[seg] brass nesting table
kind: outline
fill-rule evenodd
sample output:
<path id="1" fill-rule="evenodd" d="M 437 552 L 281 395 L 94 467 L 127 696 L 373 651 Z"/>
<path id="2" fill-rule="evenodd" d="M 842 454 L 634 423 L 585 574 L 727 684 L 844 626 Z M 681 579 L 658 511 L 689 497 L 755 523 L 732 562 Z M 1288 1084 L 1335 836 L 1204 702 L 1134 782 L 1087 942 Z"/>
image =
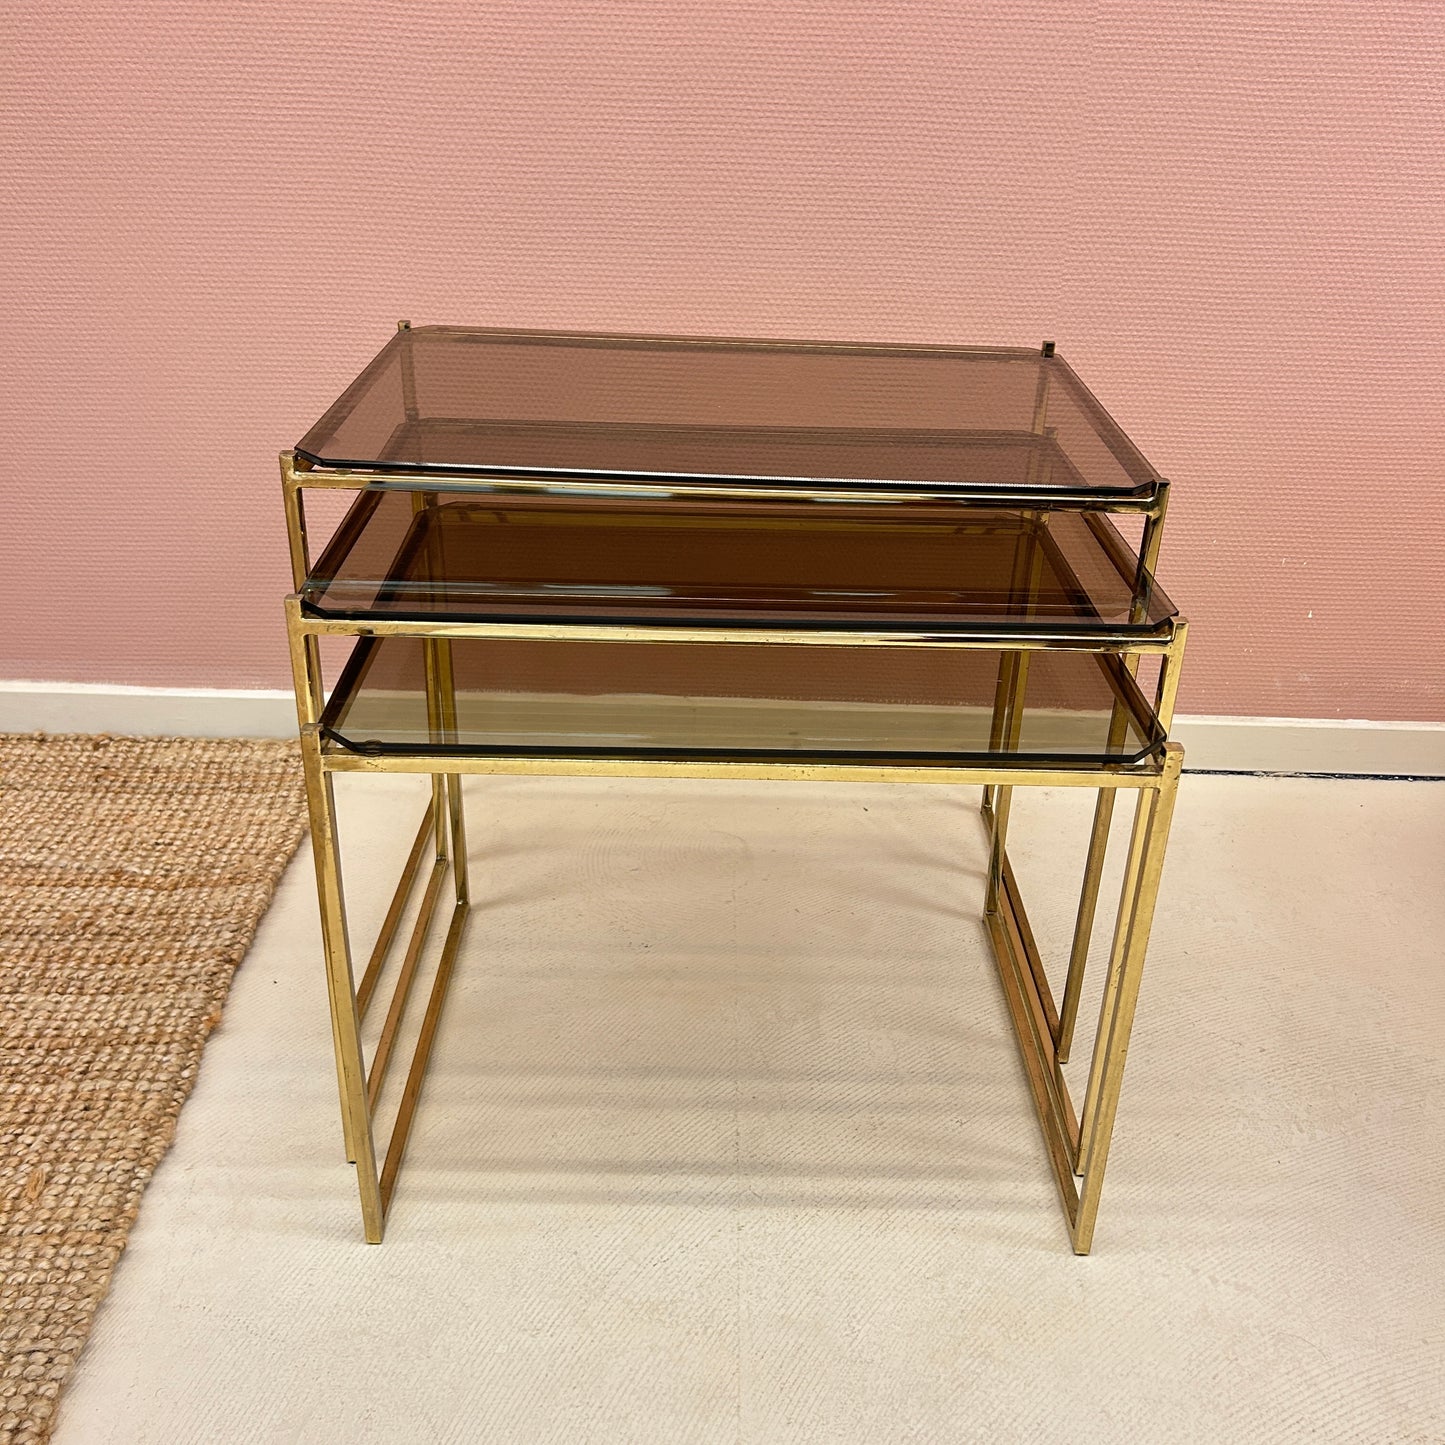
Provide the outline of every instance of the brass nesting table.
<path id="1" fill-rule="evenodd" d="M 417 328 L 406 322 L 280 465 L 295 588 L 285 605 L 310 811 L 344 1142 L 357 1171 L 365 1238 L 380 1242 L 471 902 L 461 777 L 476 773 L 910 782 L 980 786 L 989 853 L 982 910 L 1075 1252 L 1090 1250 L 1183 754 L 1168 736 L 1187 626 L 1153 580 L 1169 489 L 1051 346 L 1028 350 Z M 1098 790 L 1072 942 L 1055 998 L 1005 848 L 1013 788 L 1024 785 Z M 373 947 L 352 956 L 332 791 L 335 773 L 429 774 L 432 796 Z M 1116 796 L 1133 793 L 1135 809 L 1084 1099 L 1077 1109 L 1065 1085 Z M 451 912 L 389 1140 L 381 1150 L 372 1124 L 434 925 L 447 916 Z M 304 497 L 312 488 L 356 494 L 318 558 L 308 545 Z M 350 639 L 336 677 L 324 678 L 322 638 Z M 387 1011 L 367 1048 L 362 1025 L 373 1006 Z"/>

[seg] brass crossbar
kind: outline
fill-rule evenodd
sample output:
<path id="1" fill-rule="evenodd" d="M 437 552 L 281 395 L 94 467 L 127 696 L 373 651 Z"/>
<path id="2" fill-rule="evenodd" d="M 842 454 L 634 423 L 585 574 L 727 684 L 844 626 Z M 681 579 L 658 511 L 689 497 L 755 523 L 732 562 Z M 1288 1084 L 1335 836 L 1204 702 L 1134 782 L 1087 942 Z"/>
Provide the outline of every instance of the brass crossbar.
<path id="1" fill-rule="evenodd" d="M 422 861 L 435 830 L 435 808 L 430 803 L 425 812 L 413 846 L 379 933 L 370 958 L 357 989 L 358 1016 L 364 1019 L 376 984 L 413 888 Z"/>
<path id="2" fill-rule="evenodd" d="M 376 1045 L 367 1079 L 367 1100 L 370 1107 L 375 1108 L 385 1076 L 400 1023 L 414 983 L 421 954 L 447 871 L 447 860 L 438 858 L 430 874 L 417 920 L 405 955 L 382 1031 Z"/>
<path id="3" fill-rule="evenodd" d="M 380 1197 L 383 1214 L 389 1207 L 431 1053 L 442 1008 L 453 971 L 470 905 L 462 901 L 455 906 L 405 1086 L 380 1177 Z"/>

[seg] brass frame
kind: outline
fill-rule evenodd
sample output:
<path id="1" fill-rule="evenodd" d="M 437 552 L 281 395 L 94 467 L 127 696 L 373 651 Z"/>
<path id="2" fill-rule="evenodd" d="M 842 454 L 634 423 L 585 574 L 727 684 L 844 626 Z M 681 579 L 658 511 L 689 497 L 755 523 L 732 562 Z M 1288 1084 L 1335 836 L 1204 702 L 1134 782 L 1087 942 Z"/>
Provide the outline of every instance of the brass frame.
<path id="1" fill-rule="evenodd" d="M 365 490 L 399 485 L 395 474 L 315 467 L 286 451 L 280 458 L 294 589 L 285 603 L 313 840 L 346 1157 L 356 1164 L 365 1238 L 380 1243 L 470 906 L 461 779 L 473 774 L 883 781 L 984 786 L 982 814 L 990 843 L 984 920 L 1075 1253 L 1090 1251 L 1183 756 L 1173 741 L 1137 763 L 926 766 L 825 761 L 771 762 L 412 754 L 360 755 L 327 740 L 320 725 L 325 701 L 319 638 L 409 636 L 425 639 L 428 713 L 433 743 L 446 743 L 455 726 L 449 639 L 480 636 L 638 642 L 917 646 L 995 650 L 1002 653 L 993 732 L 1000 743 L 1017 730 L 1030 653 L 1040 650 L 1076 650 L 1117 657 L 1133 678 L 1144 655 L 1160 657 L 1153 712 L 1168 732 L 1188 625 L 1181 619 L 1147 637 L 1136 628 L 1087 637 L 1042 627 L 1027 634 L 982 630 L 967 636 L 921 632 L 745 630 L 326 619 L 308 614 L 299 595 L 311 569 L 302 492 L 306 488 Z M 1056 1006 L 1005 847 L 1012 787 L 1017 785 L 1098 789 L 1074 940 L 1061 1004 Z M 334 773 L 430 774 L 433 794 L 360 980 L 355 976 L 347 924 L 333 785 Z M 1077 1112 L 1062 1075 L 1074 1033 L 1116 793 L 1134 790 L 1136 807 L 1084 1103 Z M 374 1111 L 448 872 L 454 881 L 452 912 L 391 1138 L 380 1157 L 373 1132 Z M 427 878 L 380 1037 L 368 1068 L 360 1027 L 422 875 Z M 1138 565 L 1152 574 L 1167 504 L 1167 483 L 1150 500 L 1110 503 L 1100 510 L 1142 512 L 1145 527 Z M 419 509 L 481 480 L 454 476 L 411 486 Z M 557 479 L 485 478 L 488 488 L 558 491 Z M 693 489 L 713 495 L 775 496 L 775 488 L 709 486 Z M 1118 689 L 1111 734 L 1121 740 L 1126 722 L 1125 693 Z M 586 488 L 637 495 L 639 486 L 589 483 Z M 648 490 L 677 494 L 691 489 L 669 484 Z M 1036 427 L 1043 428 L 1044 398 L 1036 409 Z M 1047 512 L 1034 512 L 1034 525 L 1046 527 Z M 1133 558 L 1115 556 L 1121 571 Z"/>

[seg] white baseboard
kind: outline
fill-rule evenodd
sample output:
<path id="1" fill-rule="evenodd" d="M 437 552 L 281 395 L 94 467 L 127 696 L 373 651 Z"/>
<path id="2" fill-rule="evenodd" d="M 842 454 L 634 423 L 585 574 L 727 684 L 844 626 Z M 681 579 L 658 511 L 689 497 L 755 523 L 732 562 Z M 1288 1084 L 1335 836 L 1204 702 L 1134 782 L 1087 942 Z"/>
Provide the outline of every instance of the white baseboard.
<path id="1" fill-rule="evenodd" d="M 1185 770 L 1298 774 L 1346 774 L 1405 777 L 1445 777 L 1445 723 L 1191 715 L 1177 715 L 1172 734 L 1185 748 Z"/>
<path id="2" fill-rule="evenodd" d="M 171 688 L 0 680 L 0 733 L 67 732 L 214 737 L 295 737 L 296 719 L 293 697 L 288 690 Z M 1445 724 L 1377 721 L 1180 715 L 1173 733 L 1186 748 L 1186 770 L 1283 773 L 1343 773 L 1378 776 L 1445 776 Z"/>
<path id="3" fill-rule="evenodd" d="M 287 690 L 178 688 L 0 680 L 0 732 L 104 733 L 137 736 L 244 737 L 284 738 L 297 736 L 297 715 L 293 694 Z"/>

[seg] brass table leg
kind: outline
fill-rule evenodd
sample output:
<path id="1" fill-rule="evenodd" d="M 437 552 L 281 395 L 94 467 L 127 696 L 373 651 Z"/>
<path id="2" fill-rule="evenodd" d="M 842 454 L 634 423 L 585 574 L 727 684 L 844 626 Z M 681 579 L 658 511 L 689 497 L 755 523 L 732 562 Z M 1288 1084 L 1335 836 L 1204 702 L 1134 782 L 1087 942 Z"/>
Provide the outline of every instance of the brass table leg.
<path id="1" fill-rule="evenodd" d="M 319 732 L 315 724 L 308 724 L 300 730 L 321 916 L 337 1063 L 341 1079 L 343 1124 L 357 1169 L 365 1236 L 369 1242 L 381 1242 L 384 1210 L 378 1179 L 354 982 L 352 974 L 335 825 L 334 789 L 331 777 L 322 769 Z"/>
<path id="2" fill-rule="evenodd" d="M 1022 727 L 1025 695 L 1031 654 L 1027 651 L 1009 651 L 1001 657 L 989 746 L 991 752 L 1016 750 Z M 1010 590 L 1024 616 L 1033 616 L 1044 556 L 1038 535 L 1047 524 L 1047 514 L 1028 512 L 1021 513 L 1023 532 L 1015 551 Z M 986 910 L 993 910 L 1002 881 L 1003 857 L 1011 808 L 1012 786 L 1006 784 L 984 789 L 983 811 L 990 830 L 990 854 L 987 876 Z"/>
<path id="3" fill-rule="evenodd" d="M 1114 791 L 1101 788 L 1096 805 L 1061 1010 L 1059 1062 L 1067 1062 L 1070 1055 L 1079 1001 L 1093 931 L 1099 890 L 1114 810 Z M 1169 485 L 1163 483 L 1153 511 L 1145 517 L 1131 618 L 1134 622 L 1144 618 L 1148 599 L 1146 591 L 1158 560 L 1169 497 Z M 1181 660 L 1187 633 L 1187 621 L 1176 620 L 1168 653 L 1161 661 L 1156 707 L 1157 720 L 1166 733 L 1171 728 Z M 1127 718 L 1116 703 L 1110 723 L 1108 746 L 1111 750 L 1123 743 Z M 1131 654 L 1125 662 L 1131 673 L 1137 672 L 1139 657 Z"/>

